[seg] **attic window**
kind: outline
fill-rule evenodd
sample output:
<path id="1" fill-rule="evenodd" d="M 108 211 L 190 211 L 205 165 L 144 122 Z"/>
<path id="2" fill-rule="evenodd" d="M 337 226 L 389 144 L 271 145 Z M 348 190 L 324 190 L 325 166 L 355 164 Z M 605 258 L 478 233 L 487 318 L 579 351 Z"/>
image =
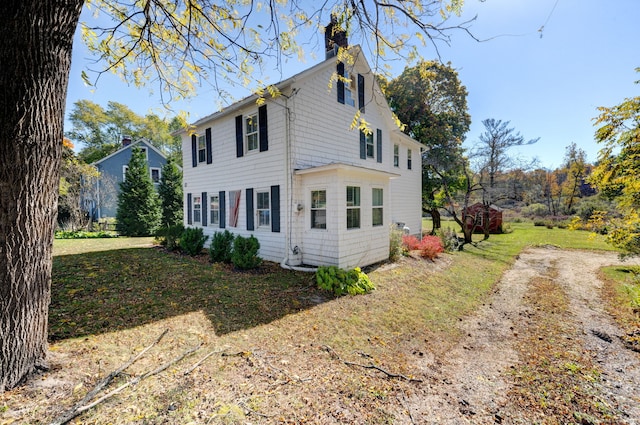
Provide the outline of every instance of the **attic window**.
<path id="1" fill-rule="evenodd" d="M 346 69 L 344 75 L 345 80 L 344 89 L 345 100 L 345 104 L 352 106 L 355 106 L 355 100 L 353 94 L 355 90 L 355 77 L 351 75 Z"/>

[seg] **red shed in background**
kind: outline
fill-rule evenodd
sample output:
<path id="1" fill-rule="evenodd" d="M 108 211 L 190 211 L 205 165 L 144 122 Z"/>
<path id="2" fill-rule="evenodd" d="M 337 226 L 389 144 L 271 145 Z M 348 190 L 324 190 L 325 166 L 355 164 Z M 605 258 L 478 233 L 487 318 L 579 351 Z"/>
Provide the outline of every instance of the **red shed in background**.
<path id="1" fill-rule="evenodd" d="M 466 214 L 468 218 L 467 223 L 468 228 L 472 228 L 472 233 L 484 233 L 485 213 L 485 205 L 480 202 L 467 207 Z M 502 209 L 494 205 L 489 205 L 489 233 L 502 233 Z"/>

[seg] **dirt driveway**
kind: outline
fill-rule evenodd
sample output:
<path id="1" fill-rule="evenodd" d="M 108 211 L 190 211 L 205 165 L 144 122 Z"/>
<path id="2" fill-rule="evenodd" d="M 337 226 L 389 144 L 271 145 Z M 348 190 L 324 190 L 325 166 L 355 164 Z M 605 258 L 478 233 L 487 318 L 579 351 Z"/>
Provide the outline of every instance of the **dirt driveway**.
<path id="1" fill-rule="evenodd" d="M 536 358 L 544 358 L 547 352 L 528 353 L 523 347 L 542 348 L 547 341 L 554 345 L 568 343 L 567 352 L 587 363 L 600 379 L 589 379 L 589 373 L 575 373 L 576 384 L 572 382 L 571 394 L 587 394 L 599 416 L 573 414 L 574 423 L 617 423 L 640 424 L 640 355 L 624 346 L 619 338 L 621 331 L 604 309 L 600 288 L 603 283 L 595 276 L 599 267 L 620 263 L 615 254 L 557 250 L 551 247 L 530 249 L 522 253 L 498 285 L 490 302 L 462 323 L 466 335 L 443 360 L 426 360 L 422 370 L 431 370 L 431 381 L 422 391 L 411 396 L 406 405 L 413 423 L 453 424 L 518 423 L 557 423 L 545 416 L 545 411 L 554 400 L 544 402 L 542 393 L 533 397 L 535 408 L 523 410 L 516 400 L 523 398 L 520 386 L 543 387 L 538 376 L 530 373 Z M 545 315 L 563 310 L 565 325 L 558 334 L 548 330 L 556 324 L 546 323 L 535 313 L 546 309 L 542 304 L 553 297 L 556 290 L 566 301 L 564 307 L 548 307 Z M 549 285 L 536 295 L 531 293 L 533 283 L 545 278 Z M 567 362 L 563 365 L 573 373 L 578 369 L 575 362 Z M 588 388 L 581 393 L 575 386 Z"/>

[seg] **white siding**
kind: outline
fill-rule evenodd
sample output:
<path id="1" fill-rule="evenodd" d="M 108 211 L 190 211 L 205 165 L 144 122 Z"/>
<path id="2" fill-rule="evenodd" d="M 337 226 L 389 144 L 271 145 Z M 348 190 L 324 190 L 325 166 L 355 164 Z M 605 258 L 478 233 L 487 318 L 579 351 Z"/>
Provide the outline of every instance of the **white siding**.
<path id="1" fill-rule="evenodd" d="M 280 262 L 284 256 L 285 200 L 284 125 L 284 117 L 282 107 L 271 102 L 267 105 L 268 127 L 268 151 L 246 153 L 246 145 L 244 151 L 244 156 L 237 158 L 236 150 L 235 115 L 256 113 L 258 109 L 257 104 L 250 105 L 243 109 L 214 121 L 203 123 L 195 130 L 197 134 L 204 134 L 207 127 L 212 129 L 212 165 L 201 161 L 196 167 L 192 167 L 191 135 L 183 135 L 183 161 L 185 204 L 185 226 L 187 222 L 186 196 L 189 192 L 195 196 L 207 191 L 208 196 L 225 190 L 226 198 L 226 229 L 234 233 L 247 237 L 252 234 L 259 239 L 261 246 L 259 254 L 265 260 Z M 246 188 L 254 188 L 254 199 L 258 190 L 270 190 L 271 185 L 280 185 L 280 216 L 281 228 L 279 233 L 275 233 L 268 229 L 259 228 L 255 218 L 255 231 L 248 231 L 246 227 Z M 229 214 L 230 210 L 229 191 L 240 190 L 241 195 L 237 228 L 229 226 Z M 209 235 L 208 246 L 215 231 L 225 231 L 217 226 L 208 225 L 203 228 L 205 235 Z M 203 207 L 203 213 L 209 213 L 208 201 Z"/>
<path id="2" fill-rule="evenodd" d="M 357 89 L 354 93 L 356 107 L 337 102 L 337 83 L 329 87 L 331 75 L 336 71 L 336 60 L 329 60 L 289 80 L 280 89 L 285 96 L 267 101 L 269 145 L 268 151 L 247 153 L 241 158 L 236 158 L 235 116 L 257 113 L 257 105 L 249 100 L 199 122 L 196 131 L 202 135 L 209 126 L 212 130 L 213 164 L 200 163 L 192 168 L 191 135 L 183 135 L 185 197 L 189 192 L 196 196 L 206 191 L 208 195 L 222 191 L 226 193 L 226 229 L 244 236 L 255 235 L 261 242 L 260 257 L 277 262 L 287 257 L 289 264 L 336 265 L 345 268 L 368 265 L 388 258 L 389 246 L 389 224 L 402 221 L 415 233 L 420 233 L 421 213 L 421 166 L 419 145 L 398 133 L 386 103 L 374 82 L 373 76 L 366 62 L 359 58 L 351 75 L 356 79 L 358 72 L 365 77 L 365 113 L 360 117 L 368 123 L 374 135 L 374 158 L 360 159 L 360 132 L 350 126 L 358 110 Z M 260 228 L 250 232 L 246 227 L 246 188 L 254 188 L 254 197 L 259 190 L 268 190 L 273 185 L 280 185 L 280 233 Z M 311 229 L 310 196 L 313 189 L 327 190 L 327 229 Z M 361 229 L 346 229 L 346 185 L 361 187 Z M 372 227 L 371 218 L 371 187 L 383 188 L 384 198 L 384 225 Z M 242 190 L 238 225 L 235 229 L 229 226 L 230 203 L 227 194 L 232 190 Z M 400 167 L 393 167 L 393 143 L 400 144 Z M 413 170 L 406 170 L 406 149 L 413 150 Z M 382 161 L 378 163 L 377 134 L 378 128 L 382 135 Z M 210 236 L 220 229 L 207 225 L 204 230 Z M 203 214 L 208 213 L 208 202 L 204 202 Z M 329 164 L 336 164 L 335 168 L 325 169 Z"/>

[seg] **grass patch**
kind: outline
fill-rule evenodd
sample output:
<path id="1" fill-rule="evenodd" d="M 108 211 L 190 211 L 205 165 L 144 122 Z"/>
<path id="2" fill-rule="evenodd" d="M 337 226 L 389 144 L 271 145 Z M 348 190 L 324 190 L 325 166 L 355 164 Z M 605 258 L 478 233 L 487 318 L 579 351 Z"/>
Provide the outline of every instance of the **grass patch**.
<path id="1" fill-rule="evenodd" d="M 527 311 L 523 320 L 519 321 L 514 330 L 518 335 L 517 349 L 521 360 L 512 370 L 515 383 L 509 392 L 510 408 L 519 412 L 526 411 L 529 419 L 536 423 L 545 424 L 570 423 L 609 423 L 616 418 L 608 405 L 600 401 L 597 385 L 600 379 L 600 371 L 591 361 L 590 357 L 584 353 L 577 334 L 570 325 L 572 319 L 568 311 L 568 297 L 554 280 L 555 276 L 535 278 L 524 300 L 536 308 Z"/>
<path id="2" fill-rule="evenodd" d="M 607 305 L 608 312 L 612 315 L 625 332 L 623 340 L 628 347 L 636 351 L 640 352 L 640 267 L 636 266 L 614 266 L 601 269 L 598 276 L 603 280 L 604 284 L 603 289 L 603 297 L 608 300 Z"/>
<path id="3" fill-rule="evenodd" d="M 362 363 L 372 362 L 392 372 L 410 376 L 425 373 L 419 366 L 422 358 L 443 356 L 458 339 L 458 321 L 478 308 L 490 296 L 491 290 L 524 246 L 549 244 L 567 248 L 608 248 L 588 240 L 588 233 L 556 229 L 536 228 L 530 223 L 515 223 L 513 233 L 492 237 L 453 254 L 444 254 L 434 262 L 407 257 L 395 264 L 365 269 L 377 289 L 366 295 L 334 299 L 316 289 L 314 275 L 284 270 L 274 263 L 265 263 L 253 272 L 236 272 L 229 266 L 209 264 L 206 254 L 195 258 L 168 253 L 152 245 L 152 238 L 128 238 L 55 241 L 50 326 L 52 369 L 46 376 L 49 387 L 25 386 L 0 398 L 0 405 L 8 406 L 0 418 L 22 423 L 44 424 L 68 405 L 81 398 L 97 381 L 139 351 L 165 329 L 171 330 L 160 346 L 128 371 L 134 377 L 202 342 L 204 349 L 188 361 L 191 365 L 206 352 L 226 347 L 228 356 L 214 355 L 187 376 L 182 373 L 188 364 L 181 364 L 122 393 L 83 415 L 81 421 L 94 424 L 157 423 L 391 423 L 405 410 L 401 400 L 416 390 L 410 383 L 389 379 L 379 373 L 346 366 L 333 358 L 322 348 L 328 345 L 346 360 Z M 592 369 L 579 358 L 567 357 L 557 367 L 574 376 Z"/>
<path id="4" fill-rule="evenodd" d="M 53 264 L 52 301 L 50 308 L 50 341 L 121 330 L 196 311 L 202 311 L 209 318 L 218 335 L 256 326 L 313 305 L 310 298 L 323 296 L 314 288 L 312 275 L 296 272 L 285 272 L 273 264 L 267 264 L 251 272 L 236 272 L 228 264 L 209 264 L 206 258 L 195 258 L 166 252 L 158 248 L 133 248 L 71 255 L 55 256 Z"/>

